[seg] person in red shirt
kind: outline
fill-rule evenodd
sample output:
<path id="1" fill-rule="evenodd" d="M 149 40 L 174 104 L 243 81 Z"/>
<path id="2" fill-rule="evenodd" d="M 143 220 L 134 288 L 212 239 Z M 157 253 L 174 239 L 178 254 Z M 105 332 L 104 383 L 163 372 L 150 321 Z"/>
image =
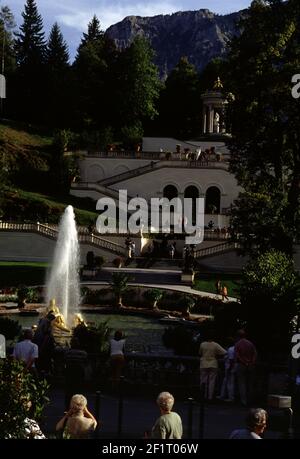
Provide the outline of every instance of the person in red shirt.
<path id="1" fill-rule="evenodd" d="M 237 333 L 237 340 L 235 346 L 236 372 L 239 391 L 241 403 L 246 406 L 251 402 L 254 377 L 255 366 L 257 358 L 257 352 L 255 347 L 253 343 L 246 338 L 246 334 L 245 330 L 239 330 Z"/>

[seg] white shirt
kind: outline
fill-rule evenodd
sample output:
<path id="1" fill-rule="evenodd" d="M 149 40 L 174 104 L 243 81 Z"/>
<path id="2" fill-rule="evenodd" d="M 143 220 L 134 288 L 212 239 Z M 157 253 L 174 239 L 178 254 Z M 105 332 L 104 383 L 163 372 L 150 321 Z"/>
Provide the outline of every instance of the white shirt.
<path id="1" fill-rule="evenodd" d="M 111 339 L 110 344 L 110 355 L 124 355 L 123 350 L 125 342 L 125 339 L 118 340 L 118 341 L 114 339 Z"/>
<path id="2" fill-rule="evenodd" d="M 29 439 L 44 439 L 46 438 L 42 431 L 41 431 L 39 426 L 36 421 L 28 418 L 25 418 L 24 422 L 26 437 Z"/>
<path id="3" fill-rule="evenodd" d="M 24 361 L 27 365 L 31 359 L 35 359 L 38 358 L 38 346 L 27 339 L 20 342 L 16 344 L 13 353 L 13 355 L 16 359 Z M 32 367 L 36 367 L 34 361 Z"/>

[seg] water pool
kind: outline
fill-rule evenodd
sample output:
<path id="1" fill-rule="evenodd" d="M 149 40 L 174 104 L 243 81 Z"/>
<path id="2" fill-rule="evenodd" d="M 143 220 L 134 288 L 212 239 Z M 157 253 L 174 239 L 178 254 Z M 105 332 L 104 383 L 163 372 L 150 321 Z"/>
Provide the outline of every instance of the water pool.
<path id="1" fill-rule="evenodd" d="M 86 322 L 98 324 L 100 323 L 107 322 L 107 324 L 112 330 L 112 335 L 115 330 L 121 329 L 125 333 L 126 339 L 126 352 L 133 352 L 131 351 L 139 352 L 164 353 L 169 352 L 164 346 L 162 342 L 162 336 L 165 329 L 166 325 L 159 323 L 158 319 L 137 315 L 113 314 L 107 314 L 84 312 L 82 315 Z M 40 318 L 39 316 L 28 317 L 12 314 L 4 316 L 17 321 L 25 328 L 29 328 L 33 325 L 37 325 Z"/>

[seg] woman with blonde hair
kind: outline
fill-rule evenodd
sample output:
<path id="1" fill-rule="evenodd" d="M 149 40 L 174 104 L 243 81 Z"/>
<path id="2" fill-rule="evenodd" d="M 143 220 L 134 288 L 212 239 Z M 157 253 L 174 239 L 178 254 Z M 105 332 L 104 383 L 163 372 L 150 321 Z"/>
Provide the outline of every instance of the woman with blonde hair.
<path id="1" fill-rule="evenodd" d="M 97 423 L 96 419 L 90 412 L 87 407 L 87 398 L 80 394 L 75 394 L 71 399 L 70 405 L 70 409 L 65 414 L 61 420 L 57 423 L 56 427 L 56 431 L 64 431 L 65 435 L 71 439 L 82 439 L 89 438 L 90 433 L 96 429 Z"/>

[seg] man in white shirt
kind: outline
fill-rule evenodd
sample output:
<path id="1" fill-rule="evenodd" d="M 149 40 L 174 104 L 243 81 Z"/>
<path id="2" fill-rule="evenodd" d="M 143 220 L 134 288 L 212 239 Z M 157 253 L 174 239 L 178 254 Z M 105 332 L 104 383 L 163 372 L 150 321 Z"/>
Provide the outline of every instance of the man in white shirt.
<path id="1" fill-rule="evenodd" d="M 38 346 L 32 342 L 33 336 L 32 330 L 26 329 L 24 333 L 24 339 L 16 344 L 13 353 L 13 357 L 18 360 L 20 360 L 24 362 L 26 368 L 36 374 L 35 362 L 38 357 Z"/>

